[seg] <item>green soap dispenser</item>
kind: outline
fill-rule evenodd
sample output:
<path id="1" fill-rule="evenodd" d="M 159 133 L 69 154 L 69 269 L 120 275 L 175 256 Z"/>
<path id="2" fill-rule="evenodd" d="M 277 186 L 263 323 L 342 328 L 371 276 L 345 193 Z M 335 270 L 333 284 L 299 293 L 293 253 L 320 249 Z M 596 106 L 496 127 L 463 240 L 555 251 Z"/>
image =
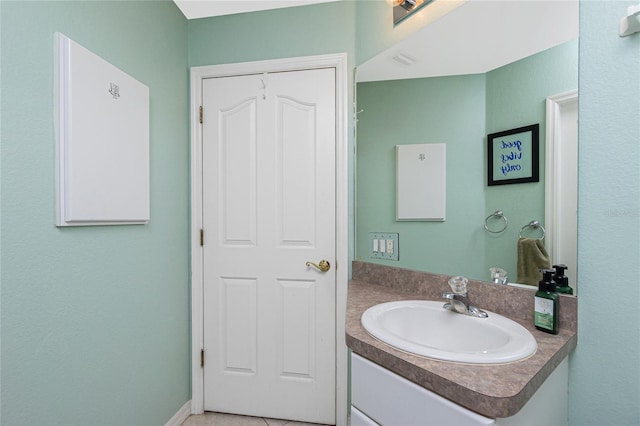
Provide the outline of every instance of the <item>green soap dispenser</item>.
<path id="1" fill-rule="evenodd" d="M 559 298 L 556 292 L 556 284 L 552 277 L 556 270 L 550 269 L 542 269 L 543 278 L 539 283 L 539 288 L 535 295 L 534 320 L 534 324 L 537 329 L 552 334 L 558 334 L 559 306 Z"/>
<path id="2" fill-rule="evenodd" d="M 556 289 L 557 293 L 567 294 L 572 295 L 574 290 L 569 286 L 568 282 L 568 278 L 563 274 L 567 268 L 567 266 L 563 264 L 559 264 L 557 265 L 553 265 L 555 272 L 553 279 L 556 283 Z"/>

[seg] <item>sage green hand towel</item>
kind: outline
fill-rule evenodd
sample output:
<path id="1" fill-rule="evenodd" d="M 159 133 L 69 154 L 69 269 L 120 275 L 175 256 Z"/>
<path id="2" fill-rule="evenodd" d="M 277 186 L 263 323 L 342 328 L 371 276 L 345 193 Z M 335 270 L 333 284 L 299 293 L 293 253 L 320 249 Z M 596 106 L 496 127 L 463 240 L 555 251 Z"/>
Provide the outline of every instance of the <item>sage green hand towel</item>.
<path id="1" fill-rule="evenodd" d="M 527 238 L 518 238 L 517 251 L 518 256 L 517 263 L 517 283 L 537 286 L 542 277 L 541 269 L 547 269 L 551 268 L 551 260 L 544 246 L 543 240 Z"/>

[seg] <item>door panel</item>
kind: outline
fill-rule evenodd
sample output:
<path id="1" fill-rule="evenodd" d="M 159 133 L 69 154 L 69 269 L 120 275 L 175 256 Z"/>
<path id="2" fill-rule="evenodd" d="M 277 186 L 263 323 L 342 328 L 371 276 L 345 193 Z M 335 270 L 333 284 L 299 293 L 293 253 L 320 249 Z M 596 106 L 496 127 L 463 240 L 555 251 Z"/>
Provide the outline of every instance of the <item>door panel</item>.
<path id="1" fill-rule="evenodd" d="M 234 244 L 255 245 L 257 212 L 256 199 L 256 136 L 256 99 L 246 99 L 238 105 L 221 111 L 219 117 L 220 157 L 219 162 L 220 166 L 219 175 L 221 193 L 222 225 L 224 244 Z"/>
<path id="2" fill-rule="evenodd" d="M 218 318 L 213 319 L 219 321 L 218 326 L 222 333 L 220 348 L 224 350 L 220 358 L 223 362 L 222 367 L 225 372 L 232 372 L 250 374 L 255 374 L 257 362 L 256 345 L 257 330 L 256 305 L 257 301 L 256 294 L 256 279 L 230 278 L 221 278 L 220 311 Z"/>
<path id="3" fill-rule="evenodd" d="M 280 240 L 282 245 L 301 246 L 313 246 L 315 230 L 315 164 L 316 141 L 313 126 L 316 111 L 313 106 L 305 105 L 290 99 L 285 98 L 277 100 L 278 116 L 282 118 L 278 131 L 278 147 L 280 154 L 280 163 L 278 180 L 282 196 L 279 204 Z"/>
<path id="4" fill-rule="evenodd" d="M 203 83 L 203 225 L 205 234 L 204 257 L 204 409 L 208 410 L 330 424 L 335 423 L 335 267 L 324 273 L 305 265 L 307 261 L 318 262 L 324 258 L 335 264 L 335 69 L 324 69 L 207 79 Z"/>
<path id="5" fill-rule="evenodd" d="M 286 280 L 279 280 L 281 306 L 278 310 L 279 314 L 278 324 L 282 334 L 277 340 L 281 342 L 279 360 L 279 371 L 282 378 L 313 380 L 315 363 L 315 310 L 315 285 L 314 281 Z"/>

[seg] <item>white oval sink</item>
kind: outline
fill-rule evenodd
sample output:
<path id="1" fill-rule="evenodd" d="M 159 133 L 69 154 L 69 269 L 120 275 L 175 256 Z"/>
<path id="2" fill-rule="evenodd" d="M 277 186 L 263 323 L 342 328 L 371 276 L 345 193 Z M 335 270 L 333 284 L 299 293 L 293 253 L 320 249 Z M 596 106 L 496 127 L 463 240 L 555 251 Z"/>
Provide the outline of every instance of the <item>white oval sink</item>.
<path id="1" fill-rule="evenodd" d="M 398 349 L 414 354 L 442 360 L 465 363 L 492 364 L 508 363 L 526 358 L 536 352 L 537 346 L 536 340 L 529 331 L 516 322 L 490 311 L 487 318 L 477 318 L 443 309 L 444 301 L 407 300 L 378 304 L 366 310 L 361 317 L 362 326 L 374 337 Z"/>

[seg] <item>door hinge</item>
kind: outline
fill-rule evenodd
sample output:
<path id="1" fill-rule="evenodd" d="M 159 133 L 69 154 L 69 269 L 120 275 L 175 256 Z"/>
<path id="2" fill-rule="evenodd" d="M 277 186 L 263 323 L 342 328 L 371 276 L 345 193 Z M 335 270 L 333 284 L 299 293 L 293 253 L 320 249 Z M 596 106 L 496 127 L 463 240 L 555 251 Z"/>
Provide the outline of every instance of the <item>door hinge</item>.
<path id="1" fill-rule="evenodd" d="M 201 125 L 203 122 L 203 106 L 200 106 L 199 109 L 199 121 Z"/>
<path id="2" fill-rule="evenodd" d="M 204 349 L 201 349 L 200 364 L 201 368 L 205 367 L 204 366 Z"/>
<path id="3" fill-rule="evenodd" d="M 200 231 L 200 246 L 203 246 L 204 244 L 204 232 L 202 228 Z"/>

